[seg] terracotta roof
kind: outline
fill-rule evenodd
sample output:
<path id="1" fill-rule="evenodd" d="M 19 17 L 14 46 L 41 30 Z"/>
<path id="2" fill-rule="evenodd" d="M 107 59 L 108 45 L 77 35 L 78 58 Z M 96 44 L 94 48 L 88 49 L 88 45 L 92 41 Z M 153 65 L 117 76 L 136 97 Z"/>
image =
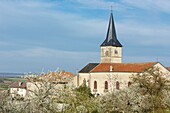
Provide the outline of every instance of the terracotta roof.
<path id="1" fill-rule="evenodd" d="M 64 78 L 64 80 L 68 78 L 72 78 L 74 75 L 70 72 L 49 72 L 43 75 L 38 77 L 38 79 L 45 79 L 51 81 L 62 81 Z"/>
<path id="2" fill-rule="evenodd" d="M 13 83 L 8 87 L 13 88 L 22 88 L 26 89 L 26 82 L 15 82 Z"/>
<path id="3" fill-rule="evenodd" d="M 168 67 L 167 68 L 170 72 L 170 67 Z"/>
<path id="4" fill-rule="evenodd" d="M 112 66 L 112 72 L 142 72 L 149 68 L 150 68 L 158 62 L 149 62 L 147 63 L 102 63 L 97 66 L 92 70 L 90 71 L 93 72 L 110 72 L 110 66 Z"/>

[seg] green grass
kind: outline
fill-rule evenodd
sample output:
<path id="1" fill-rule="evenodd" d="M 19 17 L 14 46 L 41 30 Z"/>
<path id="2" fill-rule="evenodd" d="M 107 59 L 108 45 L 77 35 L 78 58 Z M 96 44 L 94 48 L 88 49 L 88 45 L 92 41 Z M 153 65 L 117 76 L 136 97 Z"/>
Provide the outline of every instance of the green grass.
<path id="1" fill-rule="evenodd" d="M 10 83 L 16 82 L 26 82 L 26 79 L 22 78 L 0 78 L 0 90 L 8 90 L 9 89 L 8 86 Z M 9 82 L 9 83 L 5 83 L 4 81 Z"/>
<path id="2" fill-rule="evenodd" d="M 0 83 L 3 83 L 4 79 L 2 78 L 0 78 Z"/>
<path id="3" fill-rule="evenodd" d="M 3 80 L 7 81 L 18 82 L 22 81 L 20 82 L 26 82 L 26 79 L 22 78 L 6 78 Z"/>
<path id="4" fill-rule="evenodd" d="M 8 85 L 2 84 L 0 84 L 0 90 L 8 90 Z"/>

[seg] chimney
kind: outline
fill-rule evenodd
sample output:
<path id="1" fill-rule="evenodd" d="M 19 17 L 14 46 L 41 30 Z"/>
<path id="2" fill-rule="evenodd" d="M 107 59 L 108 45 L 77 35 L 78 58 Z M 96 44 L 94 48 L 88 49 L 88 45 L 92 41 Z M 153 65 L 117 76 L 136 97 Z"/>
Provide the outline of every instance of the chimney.
<path id="1" fill-rule="evenodd" d="M 22 82 L 19 82 L 19 86 L 23 85 L 22 84 Z"/>
<path id="2" fill-rule="evenodd" d="M 78 69 L 76 69 L 77 82 L 77 86 L 79 86 L 79 78 Z"/>
<path id="3" fill-rule="evenodd" d="M 114 71 L 113 70 L 113 68 L 111 64 L 110 66 L 110 72 Z"/>

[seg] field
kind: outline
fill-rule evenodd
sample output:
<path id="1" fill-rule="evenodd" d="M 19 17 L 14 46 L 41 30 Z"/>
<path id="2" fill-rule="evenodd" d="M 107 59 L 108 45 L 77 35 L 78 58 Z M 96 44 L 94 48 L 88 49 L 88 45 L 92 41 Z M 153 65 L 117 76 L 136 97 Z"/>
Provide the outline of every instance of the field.
<path id="1" fill-rule="evenodd" d="M 23 78 L 4 78 L 4 82 L 5 81 L 18 82 L 16 81 L 20 82 L 18 81 L 24 82 L 27 80 Z"/>
<path id="2" fill-rule="evenodd" d="M 8 90 L 9 86 L 14 82 L 26 82 L 26 79 L 22 78 L 0 78 L 0 90 Z"/>

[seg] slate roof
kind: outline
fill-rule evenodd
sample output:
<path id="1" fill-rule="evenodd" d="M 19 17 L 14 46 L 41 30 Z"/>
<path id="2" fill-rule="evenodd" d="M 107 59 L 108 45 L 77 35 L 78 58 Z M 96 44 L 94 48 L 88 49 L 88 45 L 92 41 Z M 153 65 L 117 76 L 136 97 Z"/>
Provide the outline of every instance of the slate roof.
<path id="1" fill-rule="evenodd" d="M 79 71 L 79 73 L 88 73 L 98 65 L 100 64 L 98 63 L 90 63 L 88 64 L 84 67 L 84 68 Z"/>
<path id="2" fill-rule="evenodd" d="M 100 45 L 103 46 L 109 46 L 122 47 L 121 43 L 117 40 L 116 32 L 114 22 L 112 11 L 111 13 L 109 23 L 108 29 L 107 33 L 106 38 L 102 44 Z"/>
<path id="3" fill-rule="evenodd" d="M 9 87 L 12 88 L 21 88 L 26 89 L 26 82 L 16 82 L 12 83 Z"/>
<path id="4" fill-rule="evenodd" d="M 112 72 L 136 72 L 136 73 L 145 71 L 145 70 L 154 66 L 157 62 L 149 62 L 147 63 L 102 63 L 98 65 L 92 70 L 89 72 L 110 72 L 110 66 L 112 66 Z"/>

